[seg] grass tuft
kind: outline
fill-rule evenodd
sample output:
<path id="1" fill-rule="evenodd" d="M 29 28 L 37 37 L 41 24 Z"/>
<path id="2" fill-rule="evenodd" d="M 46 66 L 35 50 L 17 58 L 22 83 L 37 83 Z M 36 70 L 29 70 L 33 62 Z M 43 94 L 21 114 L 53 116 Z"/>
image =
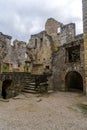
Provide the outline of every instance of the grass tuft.
<path id="1" fill-rule="evenodd" d="M 76 105 L 81 109 L 81 111 L 86 114 L 87 114 L 87 104 L 80 103 Z"/>

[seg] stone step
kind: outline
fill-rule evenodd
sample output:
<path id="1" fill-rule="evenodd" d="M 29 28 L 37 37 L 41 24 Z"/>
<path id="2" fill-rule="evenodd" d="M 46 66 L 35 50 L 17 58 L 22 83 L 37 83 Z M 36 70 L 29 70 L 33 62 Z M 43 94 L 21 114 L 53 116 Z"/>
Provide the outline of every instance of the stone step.
<path id="1" fill-rule="evenodd" d="M 25 87 L 24 90 L 29 90 L 38 91 L 38 89 L 32 88 Z"/>
<path id="2" fill-rule="evenodd" d="M 30 82 L 29 85 L 35 85 L 35 82 Z"/>
<path id="3" fill-rule="evenodd" d="M 34 77 L 36 76 L 26 75 L 24 76 L 27 77 Z"/>
<path id="4" fill-rule="evenodd" d="M 35 79 L 23 79 L 26 81 L 35 81 Z"/>
<path id="5" fill-rule="evenodd" d="M 27 78 L 25 79 L 24 77 L 24 80 L 28 81 L 26 80 L 35 81 L 35 79 L 31 79 Z"/>
<path id="6" fill-rule="evenodd" d="M 22 82 L 35 82 L 35 80 L 25 80 Z"/>
<path id="7" fill-rule="evenodd" d="M 37 94 L 39 92 L 32 90 L 28 90 L 24 89 L 23 91 L 22 89 L 22 92 L 29 93 Z"/>
<path id="8" fill-rule="evenodd" d="M 42 83 L 38 84 L 41 86 L 45 86 L 49 84 L 45 82 L 46 83 Z"/>
<path id="9" fill-rule="evenodd" d="M 35 81 L 35 76 L 31 76 L 31 75 L 27 73 L 24 78 L 24 82 L 23 80 L 24 84 L 24 90 L 23 88 L 22 92 L 29 93 L 34 93 L 32 94 L 38 93 L 42 90 L 40 89 L 44 89 L 42 88 L 45 87 L 48 85 L 47 82 L 43 82 L 38 85 L 40 86 L 37 86 L 36 90 L 35 87 L 36 84 Z"/>
<path id="10" fill-rule="evenodd" d="M 29 83 L 25 83 L 26 86 L 35 86 L 35 84 Z"/>
<path id="11" fill-rule="evenodd" d="M 34 78 L 36 77 L 29 76 L 25 76 L 25 78 Z"/>
<path id="12" fill-rule="evenodd" d="M 32 88 L 30 89 L 35 89 L 35 87 L 33 86 L 25 86 L 24 88 L 28 89 Z"/>
<path id="13" fill-rule="evenodd" d="M 35 88 L 35 83 L 27 83 L 26 82 L 25 87 L 31 88 Z M 44 87 L 49 85 L 46 83 L 42 84 L 44 83 L 40 83 L 39 87 Z"/>
<path id="14" fill-rule="evenodd" d="M 30 86 L 26 85 L 25 86 L 24 88 L 35 88 L 35 86 L 32 86 L 28 85 Z"/>
<path id="15" fill-rule="evenodd" d="M 31 83 L 33 82 L 25 82 L 27 81 L 23 82 L 24 84 L 35 85 L 35 82 Z"/>
<path id="16" fill-rule="evenodd" d="M 26 79 L 34 79 L 36 78 L 28 77 L 23 77 Z"/>

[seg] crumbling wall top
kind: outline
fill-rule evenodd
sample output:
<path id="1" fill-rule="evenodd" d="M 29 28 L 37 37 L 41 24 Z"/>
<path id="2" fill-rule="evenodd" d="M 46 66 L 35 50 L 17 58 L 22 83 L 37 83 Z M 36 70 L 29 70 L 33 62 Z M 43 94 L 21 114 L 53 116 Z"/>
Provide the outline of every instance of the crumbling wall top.
<path id="1" fill-rule="evenodd" d="M 57 34 L 57 29 L 63 25 L 63 24 L 59 22 L 52 18 L 49 18 L 46 22 L 45 27 L 45 31 L 48 32 L 46 33 L 50 35 L 53 34 Z"/>
<path id="2" fill-rule="evenodd" d="M 10 40 L 12 39 L 12 36 L 6 35 L 1 32 L 0 31 L 0 36 L 2 36 Z"/>
<path id="3" fill-rule="evenodd" d="M 22 46 L 25 47 L 26 47 L 26 42 L 22 41 L 20 41 L 16 39 L 16 40 L 13 41 L 14 48 L 15 47 L 17 48 Z"/>
<path id="4" fill-rule="evenodd" d="M 31 34 L 31 38 L 39 37 L 47 33 L 45 32 L 47 31 L 40 31 L 42 32 L 32 35 Z"/>

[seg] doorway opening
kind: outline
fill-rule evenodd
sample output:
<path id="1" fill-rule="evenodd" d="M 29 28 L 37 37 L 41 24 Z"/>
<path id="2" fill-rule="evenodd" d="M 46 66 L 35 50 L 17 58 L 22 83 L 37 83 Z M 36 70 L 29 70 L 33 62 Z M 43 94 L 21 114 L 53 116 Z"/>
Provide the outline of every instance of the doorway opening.
<path id="1" fill-rule="evenodd" d="M 13 80 L 4 80 L 2 84 L 2 95 L 3 99 L 6 99 L 7 97 L 7 91 L 11 85 L 12 81 Z"/>
<path id="2" fill-rule="evenodd" d="M 67 74 L 65 78 L 65 85 L 67 90 L 70 91 L 82 91 L 83 93 L 83 79 L 81 75 L 79 75 L 81 74 L 75 71 L 72 71 L 68 73 Z"/>

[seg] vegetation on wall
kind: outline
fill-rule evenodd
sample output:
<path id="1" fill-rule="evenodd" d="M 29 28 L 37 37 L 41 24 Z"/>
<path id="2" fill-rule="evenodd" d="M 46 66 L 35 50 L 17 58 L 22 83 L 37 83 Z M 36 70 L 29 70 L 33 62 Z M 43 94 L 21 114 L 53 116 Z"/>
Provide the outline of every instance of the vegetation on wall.
<path id="1" fill-rule="evenodd" d="M 3 72 L 9 72 L 9 65 L 5 63 L 3 66 Z"/>
<path id="2" fill-rule="evenodd" d="M 29 68 L 29 67 L 26 63 L 24 67 L 24 72 L 28 72 Z"/>
<path id="3" fill-rule="evenodd" d="M 54 52 L 58 51 L 58 46 L 56 45 L 54 45 Z"/>

